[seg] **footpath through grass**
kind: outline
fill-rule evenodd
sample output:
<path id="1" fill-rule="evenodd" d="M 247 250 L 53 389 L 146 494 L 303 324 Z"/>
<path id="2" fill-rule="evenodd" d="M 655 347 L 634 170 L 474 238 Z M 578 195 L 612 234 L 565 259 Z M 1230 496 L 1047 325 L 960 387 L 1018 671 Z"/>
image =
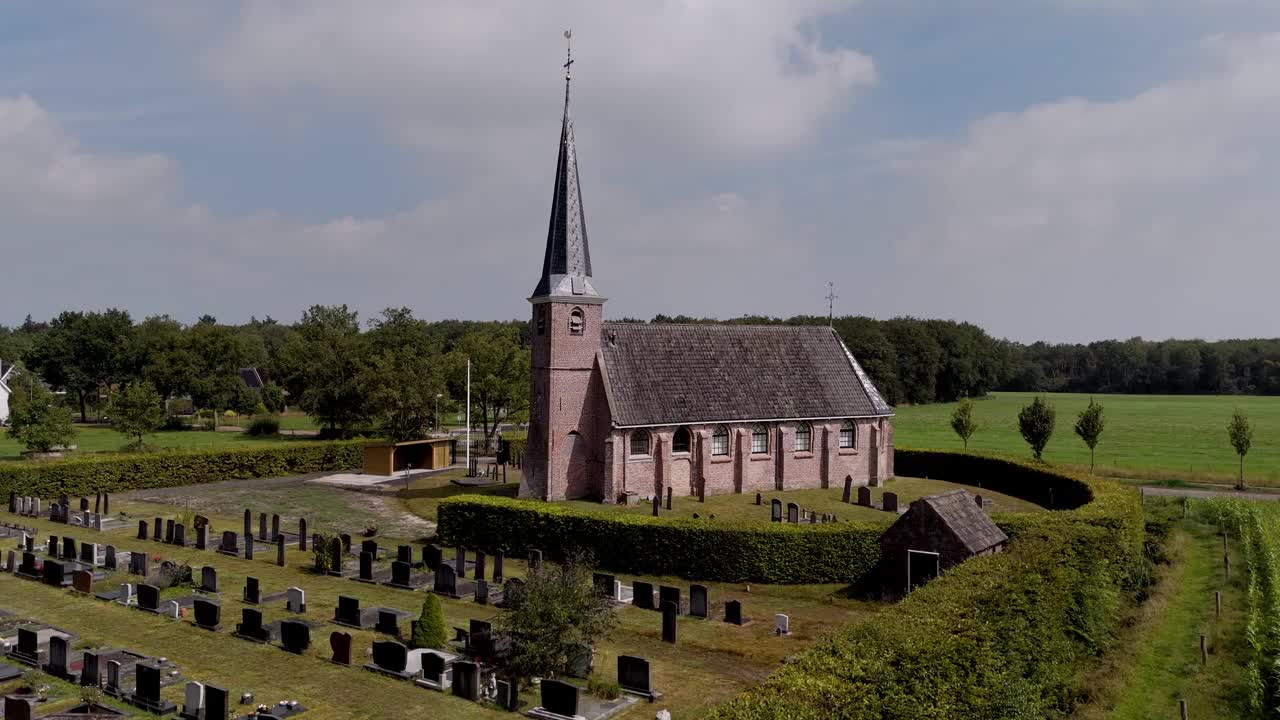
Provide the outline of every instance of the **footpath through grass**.
<path id="1" fill-rule="evenodd" d="M 1226 396 L 1098 395 L 1092 397 L 1105 406 L 1106 428 L 1096 451 L 1099 473 L 1154 479 L 1175 478 L 1193 481 L 1234 482 L 1239 462 L 1228 440 L 1226 427 L 1236 407 L 1244 411 L 1255 426 L 1254 442 L 1245 462 L 1246 479 L 1253 484 L 1280 485 L 1280 397 Z M 1028 458 L 1031 452 L 1017 429 L 1017 414 L 1036 394 L 998 392 L 975 403 L 975 416 L 980 426 L 968 445 L 972 450 Z M 896 446 L 904 447 L 959 449 L 963 445 L 948 424 L 955 403 L 897 407 L 894 423 Z M 1055 432 L 1043 455 L 1050 464 L 1088 467 L 1090 451 L 1072 430 L 1078 413 L 1088 405 L 1089 394 L 1043 394 L 1058 412 Z"/>

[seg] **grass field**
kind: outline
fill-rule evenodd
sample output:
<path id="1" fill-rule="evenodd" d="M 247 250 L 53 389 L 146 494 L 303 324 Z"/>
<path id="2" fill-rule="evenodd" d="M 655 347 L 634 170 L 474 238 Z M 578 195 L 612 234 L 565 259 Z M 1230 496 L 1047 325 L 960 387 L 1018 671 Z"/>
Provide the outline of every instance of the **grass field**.
<path id="1" fill-rule="evenodd" d="M 298 436 L 252 437 L 238 431 L 210 431 L 182 430 L 159 432 L 146 437 L 147 444 L 166 449 L 179 449 L 264 446 L 295 440 L 315 440 L 313 437 Z M 78 425 L 72 443 L 77 449 L 69 456 L 118 451 L 131 441 L 119 433 L 104 426 Z M 20 460 L 23 447 L 5 432 L 0 435 L 0 460 Z"/>
<path id="2" fill-rule="evenodd" d="M 1255 484 L 1280 485 L 1280 397 L 1100 395 L 1094 398 L 1105 406 L 1106 427 L 1096 452 L 1099 472 L 1153 479 L 1171 478 L 1225 482 L 1234 481 L 1239 462 L 1229 442 L 1226 427 L 1236 407 L 1247 413 L 1255 429 L 1252 448 L 1245 459 L 1246 480 Z M 973 450 L 1029 457 L 1031 452 L 1017 430 L 1017 412 L 1035 396 L 1029 393 L 997 393 L 976 402 L 975 415 L 980 425 L 969 446 Z M 948 425 L 955 404 L 898 407 L 894 425 L 896 446 L 927 448 L 962 448 L 962 443 Z M 1086 407 L 1090 396 L 1078 394 L 1046 394 L 1057 413 L 1056 430 L 1044 453 L 1045 460 L 1054 464 L 1088 467 L 1090 451 L 1072 430 L 1078 413 Z"/>

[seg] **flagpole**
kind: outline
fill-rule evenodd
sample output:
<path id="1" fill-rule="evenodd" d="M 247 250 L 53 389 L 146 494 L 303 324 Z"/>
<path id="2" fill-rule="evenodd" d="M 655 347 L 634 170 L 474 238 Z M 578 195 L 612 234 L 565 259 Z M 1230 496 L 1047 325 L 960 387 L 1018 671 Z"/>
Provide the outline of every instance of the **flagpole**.
<path id="1" fill-rule="evenodd" d="M 466 384 L 466 462 L 467 471 L 470 472 L 470 443 L 471 421 L 471 362 L 469 357 L 467 361 Z"/>

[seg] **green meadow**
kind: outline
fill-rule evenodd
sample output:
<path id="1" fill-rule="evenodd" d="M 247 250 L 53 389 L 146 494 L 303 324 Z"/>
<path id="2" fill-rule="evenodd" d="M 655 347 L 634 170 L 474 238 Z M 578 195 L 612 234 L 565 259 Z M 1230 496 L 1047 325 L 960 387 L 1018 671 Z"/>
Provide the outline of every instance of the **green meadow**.
<path id="1" fill-rule="evenodd" d="M 1228 440 L 1227 425 L 1236 407 L 1244 411 L 1254 426 L 1253 445 L 1245 460 L 1246 482 L 1263 485 L 1280 485 L 1280 397 L 1236 396 L 1098 395 L 1093 397 L 1105 407 L 1106 427 L 1097 448 L 1098 472 L 1152 480 L 1171 479 L 1217 482 L 1232 482 L 1238 470 L 1238 459 Z M 1029 458 L 1031 452 L 1017 429 L 1017 413 L 1035 394 L 998 392 L 975 402 L 975 414 L 980 427 L 970 442 L 971 450 Z M 948 424 L 955 403 L 898 407 L 895 422 L 895 445 L 903 447 L 936 448 L 959 448 L 963 445 Z M 1078 414 L 1090 402 L 1087 394 L 1043 394 L 1057 411 L 1056 430 L 1043 455 L 1046 462 L 1088 468 L 1090 451 L 1072 430 Z"/>

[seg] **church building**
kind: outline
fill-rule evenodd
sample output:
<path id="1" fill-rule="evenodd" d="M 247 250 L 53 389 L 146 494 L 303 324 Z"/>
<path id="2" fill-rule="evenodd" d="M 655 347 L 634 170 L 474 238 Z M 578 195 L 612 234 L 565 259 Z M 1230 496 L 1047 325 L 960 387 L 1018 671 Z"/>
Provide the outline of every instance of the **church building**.
<path id="1" fill-rule="evenodd" d="M 542 272 L 532 295 L 532 344 L 529 428 L 520 496 L 548 500 L 587 498 L 616 503 L 629 495 L 692 495 L 840 487 L 848 475 L 856 485 L 874 484 L 893 475 L 893 411 L 833 329 L 819 326 L 764 326 L 606 322 L 603 313 L 606 299 L 594 284 L 569 106 L 569 75 L 566 71 L 566 93 L 551 212 Z"/>

